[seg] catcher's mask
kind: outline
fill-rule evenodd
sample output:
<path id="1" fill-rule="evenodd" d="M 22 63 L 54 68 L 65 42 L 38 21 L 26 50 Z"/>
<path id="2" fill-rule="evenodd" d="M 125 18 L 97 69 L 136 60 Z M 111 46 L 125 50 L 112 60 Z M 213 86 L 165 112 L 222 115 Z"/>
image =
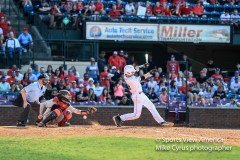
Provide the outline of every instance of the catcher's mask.
<path id="1" fill-rule="evenodd" d="M 65 90 L 60 90 L 58 94 L 57 95 L 57 96 L 59 100 L 60 101 L 66 104 L 69 104 L 71 101 L 71 95 L 69 91 Z"/>

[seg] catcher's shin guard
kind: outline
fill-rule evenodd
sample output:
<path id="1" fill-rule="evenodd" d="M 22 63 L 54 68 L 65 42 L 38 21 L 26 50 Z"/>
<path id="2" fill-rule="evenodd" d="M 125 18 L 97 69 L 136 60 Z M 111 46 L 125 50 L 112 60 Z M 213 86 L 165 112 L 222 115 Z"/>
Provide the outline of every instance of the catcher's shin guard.
<path id="1" fill-rule="evenodd" d="M 56 112 L 53 111 L 44 119 L 43 120 L 41 123 L 45 124 L 54 119 L 58 117 L 57 116 Z"/>
<path id="2" fill-rule="evenodd" d="M 17 121 L 23 123 L 21 124 L 26 124 L 30 110 L 30 105 L 27 105 L 27 107 L 25 107 L 21 114 L 19 120 Z"/>

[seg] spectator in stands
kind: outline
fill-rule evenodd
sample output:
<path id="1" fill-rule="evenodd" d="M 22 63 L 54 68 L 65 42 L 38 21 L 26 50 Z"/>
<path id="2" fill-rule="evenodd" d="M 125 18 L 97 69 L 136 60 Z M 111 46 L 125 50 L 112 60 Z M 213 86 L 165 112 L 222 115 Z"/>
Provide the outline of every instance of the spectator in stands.
<path id="1" fill-rule="evenodd" d="M 106 65 L 104 68 L 104 71 L 100 73 L 100 76 L 101 86 L 103 86 L 109 90 L 110 88 L 110 77 L 108 72 L 108 68 Z"/>
<path id="2" fill-rule="evenodd" d="M 83 102 L 88 101 L 88 93 L 84 91 L 84 87 L 82 83 L 79 87 L 80 87 L 80 91 L 76 93 L 75 97 L 75 101 L 78 102 Z"/>
<path id="3" fill-rule="evenodd" d="M 235 76 L 231 77 L 230 83 L 235 81 L 235 77 L 236 78 L 240 79 L 239 72 L 240 71 L 236 71 L 235 70 L 234 75 Z"/>
<path id="4" fill-rule="evenodd" d="M 16 80 L 15 83 L 14 82 L 11 86 L 11 92 L 18 93 L 22 90 L 23 86 L 21 83 L 21 81 Z"/>
<path id="5" fill-rule="evenodd" d="M 173 6 L 171 8 L 171 15 L 174 16 L 180 17 L 181 15 L 180 8 L 180 4 L 173 4 Z"/>
<path id="6" fill-rule="evenodd" d="M 125 5 L 125 14 L 128 15 L 134 15 L 136 12 L 136 10 L 132 1 L 133 0 L 130 0 L 128 4 Z"/>
<path id="7" fill-rule="evenodd" d="M 226 10 L 224 14 L 223 12 L 220 17 L 222 25 L 223 24 L 228 24 L 230 21 L 231 16 L 230 15 L 228 10 Z"/>
<path id="8" fill-rule="evenodd" d="M 24 76 L 20 73 L 20 69 L 16 69 L 15 74 L 15 79 L 18 81 L 22 81 L 23 77 Z"/>
<path id="9" fill-rule="evenodd" d="M 231 19 L 231 23 L 235 25 L 236 26 L 238 26 L 240 21 L 240 16 L 237 9 L 234 9 L 233 15 L 232 13 L 230 17 Z"/>
<path id="10" fill-rule="evenodd" d="M 215 73 L 210 77 L 212 77 L 214 81 L 219 80 L 223 80 L 223 77 L 220 73 L 220 69 L 218 68 L 216 68 Z"/>
<path id="11" fill-rule="evenodd" d="M 89 78 L 88 81 L 88 86 L 87 84 L 86 88 L 88 92 L 91 87 L 94 91 L 95 87 L 93 78 Z"/>
<path id="12" fill-rule="evenodd" d="M 161 16 L 162 14 L 163 8 L 160 4 L 160 2 L 156 2 L 156 4 L 153 9 L 153 14 L 156 16 Z"/>
<path id="13" fill-rule="evenodd" d="M 100 84 L 98 81 L 96 83 L 95 81 L 95 85 L 94 92 L 98 100 L 99 98 L 100 100 L 100 97 L 102 94 L 104 87 L 100 86 Z"/>
<path id="14" fill-rule="evenodd" d="M 0 17 L 1 18 L 0 21 L 0 28 L 2 28 L 4 37 L 7 37 L 7 32 L 8 24 L 6 20 L 5 21 L 5 16 L 1 16 L 3 17 Z"/>
<path id="15" fill-rule="evenodd" d="M 125 88 L 123 86 L 123 81 L 120 79 L 114 87 L 114 93 L 115 99 L 120 100 L 121 100 L 124 95 L 125 91 Z"/>
<path id="16" fill-rule="evenodd" d="M 218 99 L 222 99 L 226 98 L 226 93 L 223 89 L 223 86 L 221 85 L 219 85 L 217 91 L 214 92 L 213 97 L 214 98 Z"/>
<path id="17" fill-rule="evenodd" d="M 121 13 L 118 9 L 117 11 L 117 7 L 114 3 L 112 6 L 112 10 L 110 10 L 108 14 L 111 20 L 114 21 L 119 21 L 121 17 Z"/>
<path id="18" fill-rule="evenodd" d="M 4 76 L 1 77 L 0 88 L 0 92 L 9 92 L 11 89 L 10 85 L 7 81 L 6 83 L 6 77 Z"/>
<path id="19" fill-rule="evenodd" d="M 183 86 L 184 79 L 183 75 L 184 74 L 180 71 L 176 78 L 174 80 L 176 83 L 177 88 L 181 88 L 179 87 Z"/>
<path id="20" fill-rule="evenodd" d="M 15 72 L 13 72 L 12 75 L 7 78 L 6 77 L 6 82 L 7 82 L 11 85 L 15 83 L 16 81 L 15 76 Z"/>
<path id="21" fill-rule="evenodd" d="M 199 77 L 196 78 L 197 82 L 201 84 L 205 83 L 207 80 L 208 79 L 206 75 L 202 69 L 200 72 L 200 73 Z"/>
<path id="22" fill-rule="evenodd" d="M 119 104 L 118 102 L 118 105 L 123 106 L 129 106 L 131 104 L 128 98 L 126 98 L 128 97 L 124 95 L 121 100 Z"/>
<path id="23" fill-rule="evenodd" d="M 81 90 L 77 87 L 77 85 L 76 81 L 72 81 L 72 85 L 70 89 L 70 92 L 74 93 L 74 95 Z"/>
<path id="24" fill-rule="evenodd" d="M 122 14 L 120 15 L 124 14 L 124 5 L 123 5 L 121 0 L 117 0 L 116 5 L 116 9 Z"/>
<path id="25" fill-rule="evenodd" d="M 7 51 L 10 62 L 11 65 L 14 61 L 14 54 L 17 53 L 17 55 L 20 61 L 21 61 L 22 57 L 22 48 L 18 39 L 15 38 L 13 32 L 11 32 L 9 33 L 9 37 L 6 41 L 6 51 Z"/>
<path id="26" fill-rule="evenodd" d="M 154 103 L 158 102 L 158 98 L 156 94 L 157 93 L 154 93 L 152 88 L 150 87 L 148 87 L 146 95 L 149 99 L 150 101 Z"/>
<path id="27" fill-rule="evenodd" d="M 47 68 L 46 74 L 47 73 L 55 74 L 53 69 L 52 65 L 48 65 Z"/>
<path id="28" fill-rule="evenodd" d="M 123 72 L 123 70 L 126 65 L 126 61 L 124 56 L 124 52 L 121 50 L 119 53 L 119 71 L 122 72 Z"/>
<path id="29" fill-rule="evenodd" d="M 3 48 L 4 40 L 3 31 L 1 27 L 0 28 L 0 55 L 3 54 L 4 54 L 5 50 L 4 46 Z"/>
<path id="30" fill-rule="evenodd" d="M 18 39 L 20 43 L 23 48 L 23 52 L 28 52 L 30 48 L 33 44 L 32 36 L 31 35 L 28 31 L 28 29 L 29 28 L 25 27 L 24 26 L 23 33 L 21 33 L 18 37 Z"/>
<path id="31" fill-rule="evenodd" d="M 58 72 L 59 70 L 58 77 L 60 79 L 64 79 L 64 77 L 68 74 L 65 73 L 64 68 L 63 66 L 59 66 Z"/>
<path id="32" fill-rule="evenodd" d="M 213 76 L 211 75 L 215 73 L 216 65 L 215 65 L 213 60 L 211 59 L 210 59 L 207 64 L 206 66 L 208 74 L 208 76 Z"/>
<path id="33" fill-rule="evenodd" d="M 110 98 L 111 100 L 111 97 L 107 89 L 108 88 L 104 88 L 101 95 L 99 99 L 101 103 L 102 102 L 107 102 L 107 98 Z"/>
<path id="34" fill-rule="evenodd" d="M 166 88 L 162 88 L 162 89 L 161 93 L 159 97 L 159 102 L 160 100 L 161 104 L 166 105 L 168 103 L 169 99 L 169 97 L 168 97 Z"/>
<path id="35" fill-rule="evenodd" d="M 150 1 L 146 1 L 146 7 L 145 5 L 146 9 L 146 16 L 152 16 L 153 14 L 153 10 L 151 4 L 151 2 Z"/>
<path id="36" fill-rule="evenodd" d="M 77 26 L 78 21 L 78 17 L 79 9 L 78 11 L 77 6 L 78 5 L 74 4 L 72 6 L 72 10 L 71 8 L 69 15 L 70 13 L 70 18 L 73 23 L 72 22 L 72 27 L 78 28 L 78 24 Z"/>
<path id="37" fill-rule="evenodd" d="M 23 81 L 22 79 L 21 83 L 23 86 L 24 87 L 30 84 L 31 82 L 29 79 L 27 71 L 25 74 L 24 72 Z"/>
<path id="38" fill-rule="evenodd" d="M 193 85 L 195 84 L 189 84 L 188 87 L 187 95 L 188 99 L 187 99 L 189 104 L 193 104 L 191 103 L 196 102 L 198 101 L 198 93 L 200 92 L 197 91 L 195 86 Z"/>
<path id="39" fill-rule="evenodd" d="M 67 77 L 68 78 L 70 82 L 77 81 L 77 79 L 75 75 L 74 75 L 72 70 L 70 69 L 69 68 L 68 73 L 65 77 Z"/>
<path id="40" fill-rule="evenodd" d="M 199 92 L 198 96 L 198 100 L 199 104 L 205 106 L 207 102 L 207 100 L 206 100 L 204 92 Z"/>
<path id="41" fill-rule="evenodd" d="M 222 106 L 226 107 L 240 107 L 240 103 L 236 101 L 234 97 L 230 97 L 230 102 L 225 104 L 225 105 Z"/>
<path id="42" fill-rule="evenodd" d="M 95 14 L 105 14 L 106 12 L 104 9 L 104 4 L 100 1 L 102 0 L 97 0 L 95 4 L 96 9 L 95 10 Z"/>
<path id="43" fill-rule="evenodd" d="M 180 8 L 180 12 L 182 17 L 188 17 L 192 15 L 193 14 L 192 7 L 191 8 L 187 2 L 183 2 L 183 3 Z"/>
<path id="44" fill-rule="evenodd" d="M 237 77 L 235 77 L 233 82 L 230 83 L 230 88 L 233 93 L 235 93 L 240 94 L 240 85 L 239 78 Z"/>
<path id="45" fill-rule="evenodd" d="M 187 68 L 188 71 L 191 71 L 192 67 L 192 65 L 186 54 L 183 54 L 182 58 L 182 62 L 180 66 L 180 70 L 184 72 Z"/>
<path id="46" fill-rule="evenodd" d="M 171 11 L 168 4 L 167 3 L 163 3 L 163 10 L 162 15 L 167 16 L 171 16 Z"/>
<path id="47" fill-rule="evenodd" d="M 73 66 L 68 70 L 71 70 L 73 75 L 76 77 L 77 80 L 80 76 L 79 72 L 76 70 L 75 66 Z"/>
<path id="48" fill-rule="evenodd" d="M 148 82 L 147 83 L 147 87 L 150 88 L 155 88 L 157 84 L 157 81 L 154 80 L 154 77 L 150 77 Z"/>
<path id="49" fill-rule="evenodd" d="M 95 101 L 96 103 L 97 99 L 97 98 L 94 92 L 94 89 L 92 88 L 91 87 L 88 91 L 88 101 Z"/>
<path id="50" fill-rule="evenodd" d="M 171 60 L 167 62 L 167 72 L 174 71 L 175 74 L 177 75 L 180 69 L 179 62 L 175 60 L 175 56 L 173 55 L 171 55 Z"/>
<path id="51" fill-rule="evenodd" d="M 14 36 L 15 37 L 16 37 L 16 33 L 11 24 L 8 24 L 7 31 L 6 29 L 6 33 L 7 37 L 6 35 L 5 39 L 8 38 L 9 38 L 9 33 L 12 32 L 13 32 Z"/>
<path id="52" fill-rule="evenodd" d="M 89 66 L 86 67 L 86 72 L 91 79 L 92 77 L 94 81 L 98 81 L 99 71 L 98 66 L 97 66 L 94 58 L 93 57 L 89 60 L 91 61 Z"/>
<path id="53" fill-rule="evenodd" d="M 57 5 L 54 5 L 50 12 L 50 23 L 49 27 L 52 28 L 52 27 L 56 27 L 56 24 L 60 24 L 62 19 L 62 14 L 60 10 Z"/>
<path id="54" fill-rule="evenodd" d="M 106 62 L 105 55 L 106 55 L 105 51 L 101 51 L 99 55 L 98 62 L 97 60 L 98 64 L 99 73 L 103 72 L 106 65 L 107 65 L 107 60 Z"/>
<path id="55" fill-rule="evenodd" d="M 40 5 L 39 6 L 38 11 L 43 12 L 48 12 L 52 9 L 51 8 L 49 4 L 46 0 L 42 0 Z"/>
<path id="56" fill-rule="evenodd" d="M 29 78 L 30 83 L 35 82 L 39 79 L 38 78 L 34 73 L 33 75 L 33 71 L 32 68 L 29 68 L 27 72 L 28 74 L 28 80 Z"/>
<path id="57" fill-rule="evenodd" d="M 197 82 L 196 78 L 194 76 L 193 78 L 193 73 L 191 72 L 189 72 L 188 77 L 188 81 L 187 79 L 188 84 L 192 84 Z"/>
<path id="58" fill-rule="evenodd" d="M 170 83 L 169 92 L 169 96 L 173 96 L 172 97 L 178 94 L 178 86 L 177 88 L 176 83 L 173 79 Z"/>
<path id="59" fill-rule="evenodd" d="M 195 16 L 198 17 L 202 17 L 204 13 L 204 8 L 200 1 L 198 1 L 196 5 L 193 6 L 192 10 Z"/>
<path id="60" fill-rule="evenodd" d="M 40 75 L 39 67 L 36 63 L 33 67 L 33 72 L 32 73 L 38 78 Z"/>
<path id="61" fill-rule="evenodd" d="M 110 66 L 110 67 L 115 66 L 119 71 L 120 66 L 121 68 L 119 61 L 120 61 L 120 57 L 118 55 L 117 51 L 114 51 L 112 56 L 109 57 L 108 62 Z"/>

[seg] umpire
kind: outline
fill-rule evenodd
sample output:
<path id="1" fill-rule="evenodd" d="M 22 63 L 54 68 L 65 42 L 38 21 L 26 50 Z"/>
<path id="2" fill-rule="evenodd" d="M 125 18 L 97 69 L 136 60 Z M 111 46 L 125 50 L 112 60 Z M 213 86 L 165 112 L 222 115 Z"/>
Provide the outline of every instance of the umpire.
<path id="1" fill-rule="evenodd" d="M 38 77 L 38 81 L 30 84 L 22 89 L 20 93 L 17 97 L 13 104 L 16 106 L 25 108 L 21 114 L 17 123 L 17 126 L 21 127 L 25 127 L 26 125 L 26 124 L 30 110 L 30 108 L 35 109 L 33 110 L 39 111 L 40 104 L 39 99 L 39 98 L 43 96 L 46 90 L 45 84 L 46 86 L 47 82 L 48 84 L 49 78 L 46 74 L 43 74 Z"/>

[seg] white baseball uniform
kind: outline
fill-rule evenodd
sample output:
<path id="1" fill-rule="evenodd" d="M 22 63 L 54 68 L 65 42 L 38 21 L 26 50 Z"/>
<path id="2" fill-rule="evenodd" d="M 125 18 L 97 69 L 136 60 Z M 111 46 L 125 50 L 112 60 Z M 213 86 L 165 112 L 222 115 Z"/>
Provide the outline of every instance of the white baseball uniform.
<path id="1" fill-rule="evenodd" d="M 140 116 L 142 111 L 142 107 L 145 106 L 151 113 L 156 121 L 159 123 L 165 122 L 164 120 L 159 114 L 154 105 L 144 93 L 143 93 L 141 84 L 140 83 L 141 78 L 133 75 L 134 76 L 128 77 L 125 76 L 124 78 L 126 82 L 130 88 L 131 94 L 132 92 L 132 97 L 131 97 L 134 103 L 134 111 L 133 113 L 125 114 L 120 116 L 121 120 L 124 121 L 138 119 Z"/>

